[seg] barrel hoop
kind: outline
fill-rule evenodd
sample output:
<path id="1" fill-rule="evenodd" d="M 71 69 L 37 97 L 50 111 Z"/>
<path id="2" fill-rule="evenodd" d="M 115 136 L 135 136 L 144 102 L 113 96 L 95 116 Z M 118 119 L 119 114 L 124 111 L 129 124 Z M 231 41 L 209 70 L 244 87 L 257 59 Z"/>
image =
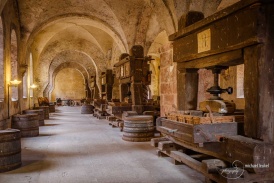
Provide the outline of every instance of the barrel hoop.
<path id="1" fill-rule="evenodd" d="M 131 133 L 125 132 L 124 131 L 123 136 L 128 137 L 140 138 L 143 137 L 153 137 L 154 136 L 154 132 L 149 132 L 135 133 Z"/>
<path id="2" fill-rule="evenodd" d="M 123 136 L 122 139 L 126 141 L 135 142 L 141 142 L 150 141 L 153 137 L 138 138 L 127 137 Z"/>
<path id="3" fill-rule="evenodd" d="M 126 121 L 130 122 L 131 121 L 153 121 L 153 118 L 130 118 L 128 117 L 133 117 L 135 116 L 131 116 L 127 117 L 124 117 L 123 120 Z"/>
<path id="4" fill-rule="evenodd" d="M 150 132 L 154 131 L 154 127 L 152 128 L 142 128 L 144 129 L 140 128 L 132 128 L 124 127 L 123 130 L 125 132 L 130 132 L 128 133 L 133 132 L 137 133 L 140 132 Z"/>
<path id="5" fill-rule="evenodd" d="M 7 140 L 0 140 L 0 144 L 3 143 L 9 142 L 13 142 L 21 139 L 21 137 L 18 137 L 13 139 Z"/>
<path id="6" fill-rule="evenodd" d="M 4 154 L 1 155 L 0 153 L 0 157 L 3 157 L 15 155 L 21 153 L 21 147 L 19 151 L 18 149 L 18 151 Z"/>
<path id="7" fill-rule="evenodd" d="M 134 127 L 132 128 L 137 127 L 153 127 L 154 126 L 153 122 L 145 123 L 130 123 L 124 122 L 124 126 L 127 127 Z"/>
<path id="8" fill-rule="evenodd" d="M 153 121 L 151 120 L 145 120 L 139 121 L 135 120 L 137 121 L 132 121 L 124 120 L 124 122 L 129 123 L 148 123 Z"/>

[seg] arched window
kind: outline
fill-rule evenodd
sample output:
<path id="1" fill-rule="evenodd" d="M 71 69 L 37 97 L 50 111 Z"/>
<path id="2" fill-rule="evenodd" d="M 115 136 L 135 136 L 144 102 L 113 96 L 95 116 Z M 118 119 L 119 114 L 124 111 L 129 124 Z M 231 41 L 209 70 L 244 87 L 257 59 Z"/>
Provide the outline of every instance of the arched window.
<path id="1" fill-rule="evenodd" d="M 237 65 L 237 98 L 244 98 L 244 64 L 240 64 L 242 65 Z"/>
<path id="2" fill-rule="evenodd" d="M 4 41 L 3 28 L 2 19 L 0 16 L 0 101 L 1 103 L 4 99 Z"/>
<path id="3" fill-rule="evenodd" d="M 30 52 L 29 62 L 28 66 L 29 65 L 28 69 L 29 79 L 29 85 L 30 87 L 33 83 L 34 85 L 33 80 L 33 60 L 32 55 Z M 31 88 L 29 88 L 29 93 L 30 91 L 29 96 L 29 97 L 33 97 L 33 89 Z"/>
<path id="4" fill-rule="evenodd" d="M 16 34 L 14 30 L 12 30 L 11 37 L 11 80 L 18 80 L 18 62 L 17 51 L 18 53 L 17 46 L 17 38 Z M 12 101 L 17 101 L 18 99 L 18 87 L 11 87 L 11 93 Z"/>
<path id="5" fill-rule="evenodd" d="M 28 75 L 26 71 L 23 76 L 23 83 L 22 81 L 23 85 L 23 98 L 27 98 L 27 93 L 28 95 L 27 91 L 28 92 L 27 90 L 28 86 L 27 77 Z"/>

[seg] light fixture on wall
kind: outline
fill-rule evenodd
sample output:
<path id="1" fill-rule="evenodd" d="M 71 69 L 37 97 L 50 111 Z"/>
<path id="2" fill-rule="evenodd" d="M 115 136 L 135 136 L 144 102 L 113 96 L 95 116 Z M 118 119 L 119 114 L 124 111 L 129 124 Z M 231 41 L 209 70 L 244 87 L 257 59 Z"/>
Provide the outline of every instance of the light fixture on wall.
<path id="1" fill-rule="evenodd" d="M 33 84 L 29 86 L 31 87 L 29 88 L 33 89 L 37 88 L 37 85 Z"/>
<path id="2" fill-rule="evenodd" d="M 13 86 L 17 87 L 21 82 L 22 81 L 19 81 L 15 79 L 16 80 L 10 81 L 10 82 L 9 86 Z"/>
<path id="3" fill-rule="evenodd" d="M 9 110 L 10 106 L 10 96 L 9 95 L 10 91 L 10 87 L 16 87 L 22 82 L 20 81 L 19 81 L 15 79 L 15 80 L 9 82 L 8 85 L 8 120 L 10 117 L 10 108 Z"/>
<path id="4" fill-rule="evenodd" d="M 29 86 L 29 89 L 33 89 L 37 88 L 38 86 L 34 84 L 33 84 Z M 30 97 L 31 99 L 30 90 L 29 91 L 29 110 L 30 108 L 31 110 L 30 104 L 30 99 L 31 101 Z M 34 98 L 34 93 L 33 96 Z M 33 101 L 34 101 L 34 100 L 33 99 Z"/>

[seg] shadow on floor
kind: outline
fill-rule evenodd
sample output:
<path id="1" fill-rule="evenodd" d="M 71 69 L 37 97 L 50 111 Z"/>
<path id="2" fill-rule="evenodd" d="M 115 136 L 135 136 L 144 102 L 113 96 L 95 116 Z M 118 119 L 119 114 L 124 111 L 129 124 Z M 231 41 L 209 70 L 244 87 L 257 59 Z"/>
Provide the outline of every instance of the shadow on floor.
<path id="1" fill-rule="evenodd" d="M 39 171 L 48 170 L 55 166 L 53 161 L 49 161 L 45 159 L 45 155 L 42 153 L 38 151 L 27 149 L 22 149 L 21 160 L 22 160 L 22 164 L 20 168 L 4 173 L 7 174 L 11 174 L 35 172 Z"/>

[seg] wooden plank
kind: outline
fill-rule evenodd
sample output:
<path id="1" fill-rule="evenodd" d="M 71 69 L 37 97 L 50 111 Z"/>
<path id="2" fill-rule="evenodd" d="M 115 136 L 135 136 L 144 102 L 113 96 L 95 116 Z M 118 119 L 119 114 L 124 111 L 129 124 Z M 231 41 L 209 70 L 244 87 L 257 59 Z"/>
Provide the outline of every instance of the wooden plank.
<path id="1" fill-rule="evenodd" d="M 175 132 L 174 129 L 170 129 L 165 127 L 159 126 L 157 126 L 156 129 L 160 132 L 165 134 L 170 135 L 174 137 L 175 137 L 186 140 L 188 142 L 193 142 L 193 138 L 192 135 L 186 133 L 180 132 Z"/>
<path id="2" fill-rule="evenodd" d="M 242 50 L 238 49 L 239 50 L 235 50 L 218 54 L 209 56 L 206 57 L 193 60 L 189 60 L 178 64 L 178 69 L 189 68 L 204 68 L 217 65 L 227 66 L 231 66 L 236 65 L 243 64 L 244 60 L 243 59 L 243 55 Z"/>
<path id="3" fill-rule="evenodd" d="M 200 161 L 208 159 L 212 159 L 214 157 L 204 154 L 192 154 L 188 156 L 192 157 L 192 158 Z"/>
<path id="4" fill-rule="evenodd" d="M 193 125 L 184 123 L 176 122 L 178 121 L 173 121 L 166 119 L 162 119 L 162 126 L 165 127 L 172 129 L 176 129 L 181 132 L 193 136 Z"/>
<path id="5" fill-rule="evenodd" d="M 181 140 L 193 143 L 215 142 L 218 142 L 220 137 L 226 135 L 237 135 L 238 133 L 238 124 L 234 122 L 222 123 L 200 124 L 188 124 L 180 122 L 178 122 L 166 119 L 162 119 L 161 122 L 162 122 L 161 126 L 157 126 L 157 130 L 165 134 L 181 139 Z"/>
<path id="6" fill-rule="evenodd" d="M 172 159 L 172 163 L 175 165 L 180 165 L 185 164 L 173 158 Z"/>
<path id="7" fill-rule="evenodd" d="M 217 159 L 211 159 L 207 160 L 203 160 L 202 163 L 202 168 L 205 169 L 206 172 L 211 174 L 214 173 L 218 173 L 218 170 L 221 168 L 225 168 L 226 166 L 225 162 L 221 160 Z"/>
<path id="8" fill-rule="evenodd" d="M 171 141 L 162 141 L 158 142 L 158 149 L 162 151 L 169 151 L 176 150 L 176 144 Z"/>
<path id="9" fill-rule="evenodd" d="M 244 53 L 245 64 L 244 71 L 244 92 L 245 100 L 249 102 L 245 104 L 245 112 L 244 116 L 245 120 L 245 126 L 244 124 L 245 133 L 248 137 L 259 138 L 259 131 L 261 130 L 259 127 L 258 112 L 259 108 L 258 103 L 259 105 L 258 80 L 258 74 L 257 60 L 260 59 L 261 51 L 262 47 L 260 46 L 255 46 L 244 49 Z"/>
<path id="10" fill-rule="evenodd" d="M 166 155 L 168 154 L 161 151 L 162 150 L 157 149 L 156 152 L 158 157 L 168 157 L 170 155 Z"/>
<path id="11" fill-rule="evenodd" d="M 112 126 L 113 127 L 119 127 L 119 122 L 117 121 L 113 121 L 111 122 Z"/>
<path id="12" fill-rule="evenodd" d="M 224 139 L 223 143 L 225 143 L 225 151 L 229 153 L 230 162 L 232 162 L 236 160 L 240 160 L 243 164 L 248 165 L 257 165 L 259 166 L 254 168 L 252 167 L 246 167 L 246 169 L 251 170 L 257 173 L 274 172 L 274 145 L 269 143 L 267 143 L 242 136 L 225 136 Z"/>
<path id="13" fill-rule="evenodd" d="M 220 182 L 225 182 L 224 178 L 222 177 L 218 174 L 211 174 L 207 173 L 207 172 L 202 165 L 202 163 L 192 158 L 186 154 L 178 151 L 171 151 L 170 156 L 172 158 L 176 159 L 176 160 L 181 162 L 200 172 L 204 174 L 206 176 L 215 181 Z"/>
<path id="14" fill-rule="evenodd" d="M 229 135 L 234 136 L 238 134 L 238 124 L 234 122 L 231 122 L 227 123 L 220 123 L 204 124 L 194 125 L 193 130 L 194 131 L 193 138 L 193 142 L 195 143 L 214 142 L 218 142 L 220 137 L 224 136 L 224 135 L 228 136 Z"/>
<path id="15" fill-rule="evenodd" d="M 217 171 L 217 173 L 214 168 L 215 167 L 216 167 L 212 161 L 210 166 L 206 165 L 203 164 L 206 162 L 201 162 L 194 159 L 191 156 L 179 151 L 162 151 L 158 150 L 156 151 L 159 157 L 164 157 L 168 156 L 172 158 L 174 160 L 172 161 L 180 162 L 196 170 L 205 175 L 207 180 L 212 180 L 219 183 L 248 183 L 252 182 L 269 181 L 273 181 L 274 173 L 274 172 L 269 172 L 261 174 L 248 173 L 246 170 L 243 170 L 243 174 L 244 175 L 236 179 L 232 179 L 231 175 L 227 174 L 227 177 L 229 177 L 229 179 L 224 176 L 226 174 L 224 174 L 226 171 L 228 174 L 228 171 L 233 169 L 229 168 L 225 169 L 224 170 L 224 173 L 222 173 Z M 220 160 L 220 163 L 217 162 L 218 166 L 223 168 L 226 166 L 224 162 Z M 237 172 L 241 174 L 242 173 L 242 172 Z"/>
<path id="16" fill-rule="evenodd" d="M 162 137 L 158 138 L 152 138 L 151 140 L 151 144 L 150 142 L 151 146 L 156 147 L 158 147 L 158 143 L 162 141 L 167 141 L 169 140 L 165 137 Z"/>

